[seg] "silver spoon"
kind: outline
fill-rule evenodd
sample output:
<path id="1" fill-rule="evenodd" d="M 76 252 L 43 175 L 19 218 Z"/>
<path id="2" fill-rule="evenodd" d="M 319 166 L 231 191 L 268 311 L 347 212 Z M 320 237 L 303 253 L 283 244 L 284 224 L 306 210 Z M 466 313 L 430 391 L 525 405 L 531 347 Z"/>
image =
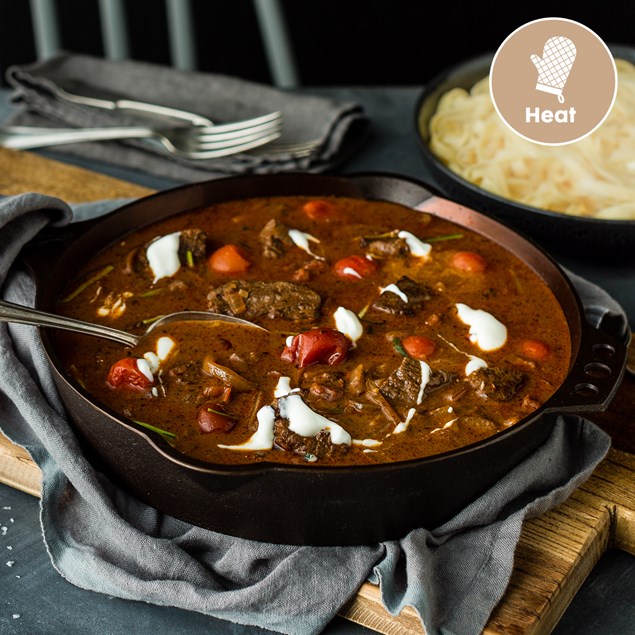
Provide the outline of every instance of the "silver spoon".
<path id="1" fill-rule="evenodd" d="M 131 347 L 137 346 L 142 338 L 158 327 L 175 321 L 224 321 L 252 327 L 267 331 L 265 328 L 243 319 L 231 316 L 203 311 L 185 311 L 165 315 L 153 322 L 142 335 L 135 335 L 127 332 L 96 324 L 44 312 L 39 310 L 5 301 L 0 300 L 0 322 L 9 322 L 41 326 L 47 326 L 105 338 L 119 342 Z"/>

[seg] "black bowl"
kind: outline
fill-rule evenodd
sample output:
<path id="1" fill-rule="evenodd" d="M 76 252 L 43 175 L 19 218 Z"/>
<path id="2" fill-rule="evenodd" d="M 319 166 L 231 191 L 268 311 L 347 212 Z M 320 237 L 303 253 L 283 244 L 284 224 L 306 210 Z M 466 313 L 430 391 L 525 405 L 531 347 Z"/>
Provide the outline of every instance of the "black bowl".
<path id="1" fill-rule="evenodd" d="M 608 220 L 568 215 L 536 208 L 509 200 L 476 186 L 449 169 L 429 148 L 429 123 L 443 94 L 453 88 L 459 87 L 468 90 L 476 83 L 489 74 L 494 51 L 453 66 L 434 77 L 423 89 L 417 100 L 415 110 L 415 128 L 423 161 L 427 171 L 426 180 L 448 198 L 504 222 L 549 250 L 553 252 L 578 255 L 585 254 L 592 258 L 612 259 L 630 257 L 635 247 L 635 220 Z M 613 56 L 635 62 L 635 49 L 619 45 L 610 45 Z"/>

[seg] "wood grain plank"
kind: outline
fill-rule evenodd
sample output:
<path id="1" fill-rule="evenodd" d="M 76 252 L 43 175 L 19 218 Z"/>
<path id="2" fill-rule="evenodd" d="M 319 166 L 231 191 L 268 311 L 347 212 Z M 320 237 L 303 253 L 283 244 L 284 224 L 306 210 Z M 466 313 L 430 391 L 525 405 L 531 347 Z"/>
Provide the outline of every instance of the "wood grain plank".
<path id="1" fill-rule="evenodd" d="M 385 635 L 422 635 L 426 633 L 416 612 L 410 607 L 406 607 L 398 617 L 391 616 L 382 605 L 379 589 L 369 584 L 364 584 L 354 599 L 340 611 L 340 615 L 351 621 L 362 625 L 370 629 Z"/>
<path id="2" fill-rule="evenodd" d="M 141 197 L 152 193 L 151 189 L 64 163 L 50 160 L 34 153 L 0 148 L 0 193 L 7 195 L 14 195 L 26 192 L 37 192 L 61 198 L 69 203 L 93 201 L 102 199 L 126 197 Z"/>
<path id="3" fill-rule="evenodd" d="M 35 496 L 39 496 L 41 491 L 41 472 L 28 453 L 22 448 L 12 443 L 5 435 L 0 432 L 0 482 Z"/>
<path id="4" fill-rule="evenodd" d="M 514 572 L 504 598 L 492 614 L 486 633 L 549 633 L 555 625 L 581 585 L 609 545 L 624 549 L 633 538 L 633 526 L 625 530 L 626 537 L 616 535 L 616 526 L 633 516 L 633 486 L 635 482 L 635 473 L 632 456 L 612 449 L 607 458 L 586 483 L 559 507 L 539 517 L 526 522 L 516 551 Z M 606 498 L 609 492 L 616 495 L 615 501 Z"/>

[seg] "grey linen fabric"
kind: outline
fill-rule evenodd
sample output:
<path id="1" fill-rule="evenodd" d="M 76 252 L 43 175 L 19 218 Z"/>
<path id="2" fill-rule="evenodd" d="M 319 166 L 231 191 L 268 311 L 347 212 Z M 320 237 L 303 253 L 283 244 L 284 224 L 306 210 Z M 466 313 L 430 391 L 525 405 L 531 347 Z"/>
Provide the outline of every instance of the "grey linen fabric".
<path id="1" fill-rule="evenodd" d="M 565 500 L 592 472 L 611 446 L 609 437 L 592 423 L 577 416 L 553 416 L 553 433 L 545 444 L 456 517 L 434 531 L 415 529 L 401 540 L 360 547 L 299 547 L 260 543 L 220 535 L 166 516 L 130 497 L 93 469 L 81 454 L 54 385 L 36 328 L 20 325 L 0 325 L 0 428 L 11 440 L 26 448 L 43 472 L 41 522 L 44 540 L 54 566 L 62 576 L 78 587 L 124 598 L 188 609 L 243 625 L 255 625 L 274 631 L 299 635 L 319 633 L 366 580 L 380 585 L 383 603 L 395 615 L 405 604 L 414 606 L 429 634 L 479 634 L 507 587 L 523 520 L 542 513 Z M 35 291 L 32 279 L 14 262 L 20 247 L 47 223 L 67 224 L 74 213 L 65 202 L 34 193 L 0 200 L 0 283 L 4 299 L 32 305 Z M 619 306 L 599 288 L 574 276 L 574 281 L 594 320 L 607 311 L 624 316 Z M 74 218 L 101 214 L 117 202 L 76 206 Z"/>
<path id="2" fill-rule="evenodd" d="M 84 55 L 62 54 L 46 61 L 7 69 L 7 80 L 14 89 L 13 100 L 23 108 L 6 123 L 33 126 L 94 127 L 156 123 L 156 119 L 146 119 L 127 113 L 108 111 L 67 102 L 55 96 L 55 86 L 67 87 L 89 83 L 92 88 L 117 96 L 195 112 L 217 122 L 241 120 L 278 111 L 283 112 L 283 134 L 276 142 L 295 142 L 316 139 L 322 141 L 319 150 L 313 155 L 299 158 L 246 153 L 217 159 L 193 160 L 174 157 L 158 147 L 143 141 L 84 143 L 56 147 L 58 151 L 98 160 L 177 180 L 190 182 L 223 175 L 249 173 L 262 174 L 285 171 L 324 172 L 343 162 L 364 138 L 368 122 L 361 105 L 351 102 L 339 102 L 305 93 L 301 95 L 285 90 L 227 75 L 181 71 L 165 66 L 133 61 L 112 61 Z"/>

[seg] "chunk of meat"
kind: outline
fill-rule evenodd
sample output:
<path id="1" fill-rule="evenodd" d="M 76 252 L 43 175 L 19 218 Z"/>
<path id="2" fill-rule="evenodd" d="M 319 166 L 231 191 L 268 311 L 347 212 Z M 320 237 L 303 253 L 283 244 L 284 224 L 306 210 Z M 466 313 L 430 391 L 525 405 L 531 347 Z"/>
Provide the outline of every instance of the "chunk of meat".
<path id="1" fill-rule="evenodd" d="M 527 378 L 526 374 L 516 369 L 508 368 L 489 367 L 479 369 L 470 374 L 468 378 L 469 383 L 476 391 L 479 396 L 496 401 L 510 401 L 517 394 L 524 384 Z"/>
<path id="2" fill-rule="evenodd" d="M 219 403 L 225 396 L 229 398 L 230 393 L 223 393 L 225 386 L 217 384 L 213 384 L 211 379 L 202 381 L 205 376 L 202 374 L 200 364 L 193 361 L 187 361 L 173 366 L 161 375 L 161 389 L 165 395 L 184 403 L 198 404 L 209 401 L 210 396 L 219 397 Z"/>
<path id="3" fill-rule="evenodd" d="M 380 391 L 391 403 L 410 407 L 417 405 L 422 381 L 422 368 L 420 362 L 405 356 L 398 368 L 391 373 L 380 385 Z M 442 370 L 433 370 L 428 382 L 424 388 L 421 398 L 423 400 L 433 390 L 445 385 L 455 379 L 452 374 Z"/>
<path id="4" fill-rule="evenodd" d="M 307 436 L 309 437 L 302 436 L 289 430 L 287 420 L 280 418 L 276 418 L 274 426 L 274 444 L 278 447 L 289 452 L 302 456 L 308 456 L 312 455 L 318 459 L 322 459 L 328 457 L 342 455 L 348 452 L 349 448 L 348 444 L 333 444 L 330 436 L 330 432 L 326 430 L 321 430 L 315 437 Z"/>
<path id="5" fill-rule="evenodd" d="M 366 391 L 364 395 L 368 401 L 378 407 L 382 413 L 384 417 L 394 425 L 400 424 L 401 418 L 378 388 L 373 388 Z"/>
<path id="6" fill-rule="evenodd" d="M 190 386 L 190 385 L 194 386 L 198 384 L 200 380 L 200 366 L 197 362 L 189 361 L 172 366 L 167 373 L 164 381 L 167 386 Z"/>
<path id="7" fill-rule="evenodd" d="M 346 384 L 342 373 L 335 371 L 325 371 L 318 367 L 309 368 L 302 376 L 302 386 L 308 386 L 310 395 L 318 399 L 328 401 L 335 401 L 343 396 Z"/>
<path id="8" fill-rule="evenodd" d="M 359 396 L 365 389 L 365 373 L 363 364 L 359 364 L 348 374 L 347 381 L 347 386 L 348 390 L 352 395 Z"/>
<path id="9" fill-rule="evenodd" d="M 263 256 L 267 258 L 278 258 L 282 256 L 288 247 L 293 246 L 293 242 L 289 236 L 288 232 L 289 228 L 285 225 L 276 219 L 271 219 L 264 226 L 259 235 L 259 241 L 262 247 Z"/>
<path id="10" fill-rule="evenodd" d="M 177 399 L 183 403 L 198 403 L 205 398 L 205 389 L 200 387 L 201 376 L 200 365 L 192 361 L 181 363 L 171 367 L 168 371 L 162 374 L 161 379 L 162 391 L 171 398 Z"/>
<path id="11" fill-rule="evenodd" d="M 296 282 L 306 282 L 327 269 L 326 263 L 322 260 L 313 259 L 305 263 L 292 274 L 292 279 Z"/>
<path id="12" fill-rule="evenodd" d="M 404 258 L 408 256 L 410 252 L 407 242 L 396 235 L 390 235 L 382 238 L 372 238 L 362 237 L 360 240 L 360 247 L 364 249 L 368 254 L 376 258 Z"/>
<path id="13" fill-rule="evenodd" d="M 206 251 L 207 235 L 203 230 L 195 228 L 181 230 L 179 241 L 179 257 L 182 263 L 196 263 L 205 259 L 206 255 Z"/>
<path id="14" fill-rule="evenodd" d="M 282 281 L 277 282 L 245 281 L 238 280 L 229 282 L 214 289 L 208 295 L 208 307 L 210 311 L 230 315 L 238 316 L 251 321 L 257 317 L 280 318 L 294 320 L 314 320 L 318 317 L 322 298 L 314 291 L 305 286 Z"/>
<path id="15" fill-rule="evenodd" d="M 406 276 L 402 276 L 395 284 L 398 290 L 407 297 L 407 303 L 398 293 L 388 290 L 383 292 L 375 302 L 371 305 L 374 309 L 394 315 L 411 315 L 421 308 L 424 304 L 431 296 L 430 290 L 425 286 L 414 281 Z"/>

